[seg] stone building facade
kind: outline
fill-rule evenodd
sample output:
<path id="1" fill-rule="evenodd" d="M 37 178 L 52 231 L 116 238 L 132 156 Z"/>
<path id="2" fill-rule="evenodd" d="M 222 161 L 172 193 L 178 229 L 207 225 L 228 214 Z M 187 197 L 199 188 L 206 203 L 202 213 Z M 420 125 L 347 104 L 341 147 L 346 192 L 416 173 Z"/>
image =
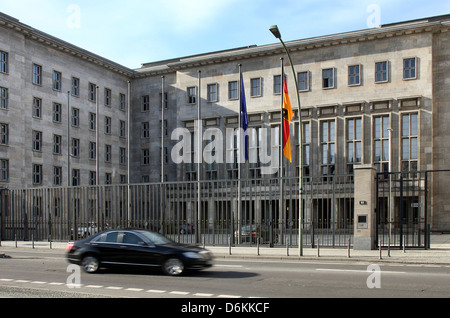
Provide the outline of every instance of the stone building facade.
<path id="1" fill-rule="evenodd" d="M 0 46 L 2 67 L 0 74 L 1 101 L 0 186 L 13 188 L 28 187 L 133 183 L 193 181 L 197 179 L 198 170 L 195 164 L 174 164 L 171 150 L 180 141 L 171 137 L 176 128 L 184 128 L 193 133 L 200 105 L 203 129 L 217 128 L 223 132 L 223 158 L 232 157 L 237 147 L 233 136 L 226 136 L 227 128 L 238 128 L 240 65 L 243 75 L 247 104 L 252 150 L 259 150 L 269 137 L 259 133 L 265 128 L 278 137 L 281 101 L 281 62 L 284 52 L 280 44 L 252 46 L 145 64 L 134 71 L 27 26 L 3 13 L 0 17 Z M 449 90 L 450 52 L 450 16 L 441 16 L 381 26 L 377 28 L 288 42 L 297 76 L 302 107 L 304 164 L 304 174 L 312 176 L 352 174 L 355 164 L 374 165 L 379 172 L 435 170 L 449 169 L 450 141 L 447 131 L 450 108 Z M 450 205 L 445 200 L 448 182 L 446 177 L 437 175 L 433 180 L 433 204 L 438 205 L 433 220 L 435 227 L 450 227 Z M 298 121 L 299 115 L 296 109 L 295 87 L 287 58 L 284 62 L 294 111 L 292 127 L 293 164 L 285 163 L 285 174 L 291 176 L 298 175 L 299 165 Z M 201 180 L 237 179 L 237 165 L 232 163 L 210 164 L 202 163 Z M 242 169 L 244 178 L 264 178 L 263 165 L 256 156 Z M 269 152 L 278 149 L 279 143 L 271 143 Z"/>

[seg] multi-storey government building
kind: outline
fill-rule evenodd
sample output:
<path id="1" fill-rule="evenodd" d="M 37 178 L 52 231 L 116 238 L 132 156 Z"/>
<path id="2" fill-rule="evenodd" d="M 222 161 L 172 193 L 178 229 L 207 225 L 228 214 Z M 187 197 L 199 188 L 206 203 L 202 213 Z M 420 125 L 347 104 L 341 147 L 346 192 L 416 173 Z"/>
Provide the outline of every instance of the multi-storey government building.
<path id="1" fill-rule="evenodd" d="M 278 136 L 281 104 L 281 58 L 285 56 L 281 44 L 251 46 L 144 64 L 138 69 L 130 69 L 30 27 L 7 15 L 0 13 L 0 187 L 11 189 L 153 183 L 162 181 L 175 182 L 229 180 L 246 179 L 257 185 L 262 180 L 279 175 L 268 176 L 261 172 L 265 165 L 257 156 L 241 166 L 226 159 L 236 157 L 238 147 L 234 134 L 225 134 L 228 128 L 238 129 L 240 102 L 239 93 L 241 68 L 246 96 L 252 153 L 258 153 L 271 135 Z M 380 172 L 408 172 L 445 170 L 450 168 L 450 139 L 447 131 L 450 121 L 450 15 L 446 15 L 386 25 L 377 28 L 287 42 L 295 68 L 302 107 L 302 123 L 303 139 L 300 146 L 298 138 L 299 115 L 296 106 L 295 87 L 288 60 L 284 60 L 294 114 L 291 130 L 292 134 L 293 163 L 284 163 L 284 177 L 299 177 L 299 146 L 304 148 L 303 170 L 305 178 L 341 176 L 351 176 L 356 165 L 372 165 Z M 173 148 L 181 141 L 171 135 L 176 128 L 184 128 L 191 133 L 192 152 L 189 148 L 187 157 L 194 159 L 194 128 L 200 116 L 204 130 L 215 128 L 222 132 L 223 163 L 203 163 L 199 167 L 194 160 L 180 164 L 173 161 Z M 433 228 L 450 228 L 449 174 L 433 173 L 427 204 L 430 211 L 428 220 Z M 314 203 L 317 209 L 330 209 L 335 203 Z M 279 141 L 270 144 L 268 151 L 277 154 Z M 412 207 L 419 208 L 424 202 L 413 201 Z M 217 204 L 206 209 L 213 214 Z M 330 218 L 330 214 L 321 212 L 321 218 Z M 353 198 L 343 205 L 354 205 Z M 251 218 L 261 218 L 256 211 Z M 351 212 L 345 217 L 352 218 Z"/>

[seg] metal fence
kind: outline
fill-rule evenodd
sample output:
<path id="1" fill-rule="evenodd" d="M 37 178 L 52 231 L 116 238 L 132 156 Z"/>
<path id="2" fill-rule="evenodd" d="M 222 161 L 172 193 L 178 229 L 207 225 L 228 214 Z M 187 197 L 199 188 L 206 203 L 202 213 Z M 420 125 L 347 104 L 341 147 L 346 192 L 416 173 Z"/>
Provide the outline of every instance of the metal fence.
<path id="1" fill-rule="evenodd" d="M 442 170 L 438 171 L 425 171 L 380 173 L 377 177 L 377 240 L 378 246 L 384 247 L 403 248 L 430 248 L 430 224 L 432 224 L 433 211 L 443 211 L 448 204 L 448 189 L 440 185 L 445 183 L 439 180 L 448 180 L 450 174 L 450 170 Z"/>
<path id="2" fill-rule="evenodd" d="M 232 180 L 122 185 L 1 190 L 0 240 L 66 241 L 79 239 L 107 229 L 126 228 L 140 228 L 159 232 L 181 243 L 216 245 L 254 245 L 261 244 L 299 246 L 299 178 L 276 178 L 272 179 Z M 315 246 L 319 241 L 322 246 L 348 246 L 349 240 L 353 243 L 353 220 L 354 216 L 353 179 L 351 175 L 339 176 L 305 177 L 303 184 L 303 241 L 305 246 Z"/>

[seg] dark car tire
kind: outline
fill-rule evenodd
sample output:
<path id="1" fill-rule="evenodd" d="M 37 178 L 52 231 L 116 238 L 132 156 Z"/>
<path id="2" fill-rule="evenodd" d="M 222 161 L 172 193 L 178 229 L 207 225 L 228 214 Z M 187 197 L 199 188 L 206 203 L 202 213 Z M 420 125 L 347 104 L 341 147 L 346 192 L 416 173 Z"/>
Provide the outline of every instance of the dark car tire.
<path id="1" fill-rule="evenodd" d="M 86 273 L 92 274 L 97 272 L 100 266 L 100 262 L 98 258 L 95 256 L 91 255 L 87 255 L 83 257 L 81 265 L 83 269 Z"/>
<path id="2" fill-rule="evenodd" d="M 170 257 L 163 263 L 162 268 L 163 272 L 168 275 L 173 276 L 179 276 L 183 274 L 185 269 L 184 264 L 179 258 L 174 257 Z"/>

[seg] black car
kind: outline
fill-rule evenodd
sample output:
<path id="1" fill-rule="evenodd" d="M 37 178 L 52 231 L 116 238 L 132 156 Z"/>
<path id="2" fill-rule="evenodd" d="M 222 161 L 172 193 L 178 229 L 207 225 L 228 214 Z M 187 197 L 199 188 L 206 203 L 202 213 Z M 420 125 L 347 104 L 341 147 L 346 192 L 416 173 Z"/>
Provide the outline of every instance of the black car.
<path id="1" fill-rule="evenodd" d="M 212 256 L 210 252 L 200 247 L 180 245 L 157 233 L 141 230 L 132 230 L 111 230 L 100 233 L 80 241 L 68 243 L 66 250 L 68 261 L 81 266 L 87 273 L 95 273 L 102 267 L 110 267 L 119 265 L 145 267 L 160 267 L 166 275 L 177 276 L 182 274 L 187 270 L 201 270 L 212 266 Z"/>

